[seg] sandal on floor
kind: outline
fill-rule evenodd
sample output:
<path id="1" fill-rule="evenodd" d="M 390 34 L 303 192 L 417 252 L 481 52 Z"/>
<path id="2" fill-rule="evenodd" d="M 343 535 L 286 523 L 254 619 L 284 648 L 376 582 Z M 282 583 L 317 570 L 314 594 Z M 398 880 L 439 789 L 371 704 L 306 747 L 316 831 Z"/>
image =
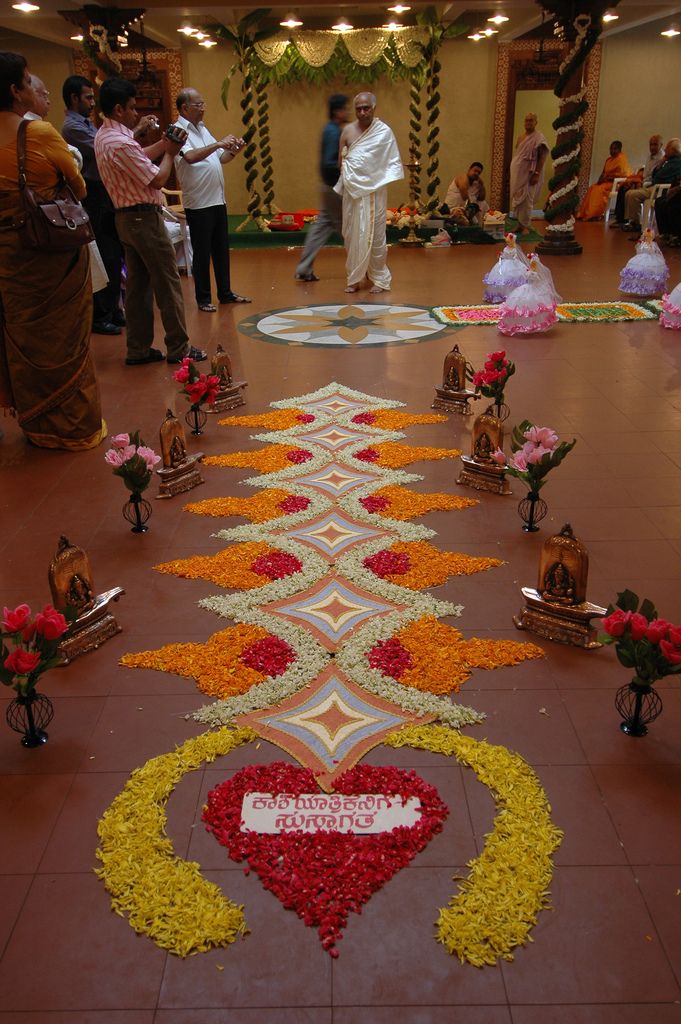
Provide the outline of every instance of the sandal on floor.
<path id="1" fill-rule="evenodd" d="M 226 297 L 219 300 L 220 304 L 243 303 L 249 303 L 252 301 L 251 299 L 237 294 L 231 291 Z"/>
<path id="2" fill-rule="evenodd" d="M 319 277 L 312 272 L 305 273 L 296 273 L 294 276 L 295 280 L 309 282 L 315 282 L 320 280 Z"/>
<path id="3" fill-rule="evenodd" d="M 217 312 L 217 307 L 211 303 L 204 303 L 198 305 L 198 310 L 205 312 Z"/>

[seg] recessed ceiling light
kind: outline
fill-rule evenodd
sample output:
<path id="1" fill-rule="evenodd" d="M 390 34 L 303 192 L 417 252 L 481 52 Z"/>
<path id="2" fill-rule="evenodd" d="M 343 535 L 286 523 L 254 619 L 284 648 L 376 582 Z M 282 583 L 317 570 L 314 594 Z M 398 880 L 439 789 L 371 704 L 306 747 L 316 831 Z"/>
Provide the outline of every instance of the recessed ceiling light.
<path id="1" fill-rule="evenodd" d="M 21 11 L 25 13 L 29 13 L 34 12 L 39 10 L 41 8 L 39 6 L 22 0 L 22 2 L 12 4 L 13 9 Z"/>
<path id="2" fill-rule="evenodd" d="M 672 25 L 667 29 L 659 33 L 663 36 L 670 38 L 680 35 L 681 31 L 676 25 Z"/>
<path id="3" fill-rule="evenodd" d="M 486 20 L 497 25 L 500 25 L 508 21 L 510 19 L 502 13 L 498 13 Z"/>
<path id="4" fill-rule="evenodd" d="M 304 23 L 293 13 L 289 13 L 286 18 L 280 22 L 280 26 L 292 29 L 300 26 Z"/>
<path id="5" fill-rule="evenodd" d="M 346 18 L 342 17 L 338 19 L 337 23 L 332 26 L 333 30 L 341 33 L 346 32 L 351 30 L 353 26 L 348 22 Z"/>
<path id="6" fill-rule="evenodd" d="M 205 33 L 201 31 L 195 31 L 193 38 L 200 41 L 204 40 L 208 38 L 207 33 Z"/>
<path id="7" fill-rule="evenodd" d="M 204 47 L 210 48 L 217 45 L 216 41 L 209 39 L 204 39 L 198 44 Z"/>
<path id="8" fill-rule="evenodd" d="M 498 31 L 499 30 L 488 27 L 483 30 L 483 34 L 488 37 L 498 33 Z"/>
<path id="9" fill-rule="evenodd" d="M 477 42 L 485 38 L 485 37 L 481 32 L 477 31 L 474 33 L 469 35 L 468 38 L 472 40 Z"/>
<path id="10" fill-rule="evenodd" d="M 400 14 L 409 11 L 412 7 L 398 3 L 388 8 L 388 10 L 392 13 Z"/>
<path id="11" fill-rule="evenodd" d="M 383 29 L 388 30 L 393 32 L 402 30 L 405 27 L 394 21 L 392 21 L 382 26 Z"/>
<path id="12" fill-rule="evenodd" d="M 614 12 L 610 10 L 606 10 L 602 17 L 603 22 L 607 23 L 619 19 L 619 15 Z"/>
<path id="13" fill-rule="evenodd" d="M 190 25 L 184 25 L 177 29 L 178 32 L 183 34 L 186 36 L 193 36 L 198 31 Z"/>
<path id="14" fill-rule="evenodd" d="M 70 39 L 74 41 L 81 42 L 82 42 L 84 38 L 82 34 L 71 35 Z"/>

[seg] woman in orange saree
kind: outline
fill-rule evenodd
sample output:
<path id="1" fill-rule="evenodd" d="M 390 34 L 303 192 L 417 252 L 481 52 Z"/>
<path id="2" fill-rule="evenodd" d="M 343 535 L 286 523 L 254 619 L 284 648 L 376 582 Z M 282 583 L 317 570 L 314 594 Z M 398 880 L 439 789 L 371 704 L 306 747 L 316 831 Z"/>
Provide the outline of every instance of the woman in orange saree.
<path id="1" fill-rule="evenodd" d="M 13 411 L 28 440 L 41 447 L 77 450 L 97 446 L 107 433 L 102 419 L 99 391 L 89 344 L 92 309 L 88 246 L 64 252 L 31 250 L 21 244 L 14 220 L 21 213 L 16 146 L 17 130 L 24 112 L 32 107 L 33 94 L 25 59 L 17 54 L 0 52 L 0 405 Z M 47 199 L 56 194 L 61 174 L 79 198 L 85 194 L 85 185 L 63 140 L 48 122 L 29 121 L 26 133 L 26 172 L 28 185 Z"/>
<path id="2" fill-rule="evenodd" d="M 622 144 L 618 139 L 610 143 L 610 156 L 605 162 L 602 172 L 597 182 L 590 186 L 576 216 L 576 220 L 599 220 L 604 216 L 612 189 L 612 183 L 616 177 L 626 177 L 632 173 L 626 156 L 622 150 Z"/>

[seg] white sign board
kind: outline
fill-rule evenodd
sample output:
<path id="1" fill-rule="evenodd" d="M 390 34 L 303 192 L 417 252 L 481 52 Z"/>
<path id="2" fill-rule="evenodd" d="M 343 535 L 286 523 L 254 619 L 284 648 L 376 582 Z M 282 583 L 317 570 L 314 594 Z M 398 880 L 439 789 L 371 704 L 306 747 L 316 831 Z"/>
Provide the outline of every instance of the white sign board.
<path id="1" fill-rule="evenodd" d="M 329 831 L 358 834 L 370 834 L 390 831 L 398 826 L 411 827 L 419 821 L 421 804 L 417 796 L 406 798 L 377 794 L 356 794 L 352 795 L 312 793 L 299 795 L 279 794 L 275 796 L 265 793 L 250 792 L 243 796 L 241 831 L 248 830 L 266 834 L 275 834 L 299 831 L 310 833 Z"/>

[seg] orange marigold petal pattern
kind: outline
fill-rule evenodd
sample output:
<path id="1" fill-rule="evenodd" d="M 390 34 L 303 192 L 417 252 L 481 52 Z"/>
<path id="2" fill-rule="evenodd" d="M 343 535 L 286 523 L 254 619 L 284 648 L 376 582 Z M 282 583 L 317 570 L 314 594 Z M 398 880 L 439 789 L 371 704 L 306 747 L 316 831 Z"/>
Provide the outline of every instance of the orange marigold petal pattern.
<path id="1" fill-rule="evenodd" d="M 396 638 L 412 656 L 413 666 L 400 677 L 400 684 L 438 694 L 457 692 L 470 675 L 473 668 L 491 669 L 514 665 L 544 656 L 544 650 L 533 643 L 475 638 L 466 639 L 456 628 L 440 623 L 434 616 L 425 616 L 396 633 Z"/>
<path id="2" fill-rule="evenodd" d="M 425 446 L 416 446 L 406 445 L 399 442 L 390 441 L 370 446 L 379 454 L 376 464 L 385 468 L 398 468 L 416 461 L 425 460 L 438 460 L 448 458 L 455 458 L 461 456 L 461 450 L 454 448 L 450 449 Z"/>
<path id="3" fill-rule="evenodd" d="M 448 417 L 440 414 L 411 414 L 394 410 L 382 409 L 369 410 L 375 419 L 371 425 L 378 429 L 389 430 L 395 430 L 414 425 L 439 423 L 448 421 Z"/>
<path id="4" fill-rule="evenodd" d="M 376 514 L 401 521 L 406 521 L 434 510 L 460 510 L 478 505 L 480 500 L 472 498 L 438 492 L 422 493 L 414 492 L 404 487 L 397 485 L 382 488 L 372 493 L 371 497 L 386 498 L 390 503 L 384 510 L 379 510 Z"/>
<path id="5" fill-rule="evenodd" d="M 231 426 L 262 427 L 270 431 L 286 430 L 301 424 L 300 417 L 304 415 L 304 410 L 292 408 L 277 410 L 268 413 L 238 416 L 230 416 L 218 421 L 219 425 Z"/>
<path id="6" fill-rule="evenodd" d="M 252 468 L 264 473 L 276 472 L 292 465 L 287 456 L 288 448 L 284 445 L 270 445 L 263 448 L 250 451 L 245 451 L 207 457 L 203 459 L 203 464 L 223 467 Z"/>
<path id="7" fill-rule="evenodd" d="M 265 522 L 283 515 L 281 503 L 292 496 L 289 492 L 282 489 L 268 488 L 252 496 L 246 497 L 225 497 L 206 499 L 185 505 L 183 510 L 196 514 L 216 517 L 241 516 L 255 523 Z"/>
<path id="8" fill-rule="evenodd" d="M 422 590 L 445 583 L 450 576 L 475 574 L 503 564 L 501 560 L 492 558 L 471 556 L 461 553 L 441 551 L 426 541 L 397 542 L 388 549 L 393 552 L 406 554 L 412 566 L 405 574 L 390 574 L 383 577 L 392 583 L 416 590 Z"/>
<path id="9" fill-rule="evenodd" d="M 145 668 L 174 673 L 187 678 L 194 678 L 200 691 L 209 696 L 223 698 L 242 694 L 266 678 L 264 674 L 246 666 L 239 659 L 243 651 L 253 643 L 268 636 L 268 632 L 264 628 L 245 624 L 238 624 L 214 634 L 204 643 L 182 643 L 166 645 L 158 649 L 125 655 L 120 660 L 121 665 L 134 668 Z"/>
<path id="10" fill-rule="evenodd" d="M 263 542 L 248 542 L 234 545 L 213 555 L 199 555 L 160 564 L 154 567 L 157 571 L 191 579 L 205 579 L 222 587 L 246 590 L 262 587 L 270 582 L 269 577 L 253 572 L 250 568 L 256 559 L 278 550 Z"/>

